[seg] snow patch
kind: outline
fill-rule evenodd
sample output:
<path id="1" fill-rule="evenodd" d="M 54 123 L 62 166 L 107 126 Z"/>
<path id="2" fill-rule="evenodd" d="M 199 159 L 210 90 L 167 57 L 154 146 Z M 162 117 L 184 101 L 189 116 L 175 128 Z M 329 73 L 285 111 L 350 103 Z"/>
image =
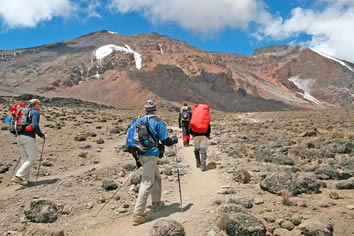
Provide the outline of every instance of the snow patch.
<path id="1" fill-rule="evenodd" d="M 138 53 L 133 50 L 127 45 L 125 45 L 125 47 L 116 46 L 116 45 L 109 44 L 101 47 L 96 50 L 96 59 L 100 60 L 100 61 L 105 57 L 109 55 L 114 51 L 125 52 L 123 53 L 133 54 L 136 63 L 136 67 L 139 71 L 141 69 L 142 65 L 142 59 L 141 54 Z"/>
<path id="2" fill-rule="evenodd" d="M 100 75 L 97 70 L 95 77 L 98 79 L 100 79 Z"/>
<path id="3" fill-rule="evenodd" d="M 300 79 L 297 75 L 296 77 L 292 77 L 288 79 L 288 80 L 292 82 L 300 89 L 304 91 L 304 94 L 298 92 L 298 94 L 302 95 L 305 99 L 313 103 L 317 104 L 321 104 L 321 102 L 317 99 L 312 96 L 311 97 L 310 91 L 311 93 L 311 89 L 315 82 L 315 80 L 310 79 L 304 80 L 306 79 Z"/>
<path id="4" fill-rule="evenodd" d="M 162 46 L 163 45 L 159 44 L 160 51 L 163 56 L 164 54 L 164 50 L 163 52 Z"/>
<path id="5" fill-rule="evenodd" d="M 328 55 L 322 52 L 316 50 L 312 48 L 310 48 L 310 49 L 318 54 L 334 61 L 335 61 L 345 67 L 346 67 L 353 72 L 354 72 L 354 70 L 345 63 L 342 61 L 338 59 Z"/>
<path id="6" fill-rule="evenodd" d="M 110 31 L 108 31 L 108 33 L 113 34 L 118 34 L 118 33 Z"/>

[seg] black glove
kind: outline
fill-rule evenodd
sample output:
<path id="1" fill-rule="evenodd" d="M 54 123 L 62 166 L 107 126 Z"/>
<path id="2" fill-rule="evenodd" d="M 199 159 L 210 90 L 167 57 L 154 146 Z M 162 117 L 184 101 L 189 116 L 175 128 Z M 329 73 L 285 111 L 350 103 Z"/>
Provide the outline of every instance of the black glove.
<path id="1" fill-rule="evenodd" d="M 138 156 L 135 154 L 133 154 L 133 156 L 136 162 L 136 167 L 139 169 L 142 165 L 139 160 Z"/>
<path id="2" fill-rule="evenodd" d="M 164 154 L 165 150 L 165 146 L 164 145 L 159 143 L 158 146 L 159 151 L 160 155 L 159 153 L 159 158 L 162 158 Z"/>
<path id="3" fill-rule="evenodd" d="M 178 139 L 177 136 L 173 136 L 172 135 L 171 140 L 173 144 L 177 144 L 178 143 Z"/>

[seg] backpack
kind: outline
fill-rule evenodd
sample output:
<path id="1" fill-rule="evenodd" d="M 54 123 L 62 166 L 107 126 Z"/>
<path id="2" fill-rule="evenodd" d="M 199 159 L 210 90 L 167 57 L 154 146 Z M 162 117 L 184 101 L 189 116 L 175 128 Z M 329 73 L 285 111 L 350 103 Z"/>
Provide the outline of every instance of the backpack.
<path id="1" fill-rule="evenodd" d="M 11 133 L 16 135 L 21 134 L 25 131 L 31 131 L 33 130 L 32 125 L 29 125 L 28 120 L 29 122 L 30 114 L 30 109 L 24 104 L 14 104 L 11 108 L 11 117 L 9 130 Z"/>
<path id="2" fill-rule="evenodd" d="M 194 106 L 193 113 L 193 114 L 191 118 L 190 125 L 191 130 L 196 133 L 199 133 L 204 134 L 202 133 L 207 133 L 210 122 L 210 116 L 209 114 L 210 106 L 205 104 L 197 104 Z"/>
<path id="3" fill-rule="evenodd" d="M 128 133 L 126 141 L 127 152 L 134 154 L 143 154 L 150 150 L 151 148 L 159 146 L 158 145 L 158 141 L 156 141 L 151 133 L 149 125 L 149 120 L 154 117 L 158 117 L 156 116 L 145 116 L 132 121 L 128 129 Z"/>
<path id="4" fill-rule="evenodd" d="M 189 113 L 188 108 L 184 107 L 182 109 L 181 117 L 181 121 L 189 121 L 190 119 L 190 111 Z"/>

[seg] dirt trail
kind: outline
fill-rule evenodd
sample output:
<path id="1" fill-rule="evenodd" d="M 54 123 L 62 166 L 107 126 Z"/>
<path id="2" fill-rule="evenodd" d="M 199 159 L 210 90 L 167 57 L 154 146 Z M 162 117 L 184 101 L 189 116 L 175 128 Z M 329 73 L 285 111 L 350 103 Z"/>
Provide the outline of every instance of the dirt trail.
<path id="1" fill-rule="evenodd" d="M 93 219 L 88 222 L 88 228 L 92 228 L 89 225 L 96 225 L 95 230 L 83 231 L 81 235 L 123 235 L 127 236 L 148 235 L 148 233 L 153 224 L 159 219 L 166 217 L 173 219 L 183 224 L 183 225 L 188 236 L 199 235 L 203 231 L 207 232 L 210 222 L 205 221 L 205 215 L 210 213 L 207 209 L 209 208 L 211 203 L 221 186 L 221 181 L 218 176 L 217 169 L 213 169 L 203 172 L 195 167 L 195 163 L 193 147 L 181 148 L 181 144 L 179 144 L 178 151 L 179 158 L 182 160 L 182 164 L 189 166 L 186 174 L 182 178 L 182 193 L 184 212 L 180 213 L 179 201 L 178 183 L 173 183 L 175 186 L 172 192 L 166 196 L 163 196 L 163 200 L 167 202 L 166 207 L 158 212 L 149 214 L 150 221 L 144 224 L 137 226 L 132 226 L 132 215 L 116 219 L 112 225 L 108 226 L 100 226 L 99 216 L 97 220 Z M 165 191 L 167 186 L 165 186 L 170 184 L 165 180 L 163 180 L 163 191 Z M 172 157 L 164 157 L 167 158 L 174 158 Z M 149 205 L 150 198 L 148 202 Z"/>

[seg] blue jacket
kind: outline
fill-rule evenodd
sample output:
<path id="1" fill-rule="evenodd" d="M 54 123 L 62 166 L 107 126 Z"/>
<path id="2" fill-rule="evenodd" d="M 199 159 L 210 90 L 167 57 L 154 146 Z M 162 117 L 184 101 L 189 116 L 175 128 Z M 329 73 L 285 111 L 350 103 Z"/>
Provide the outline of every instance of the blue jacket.
<path id="1" fill-rule="evenodd" d="M 165 123 L 159 117 L 155 116 L 156 117 L 151 117 L 149 120 L 149 125 L 150 131 L 152 135 L 156 141 L 161 141 L 165 140 L 169 138 L 168 133 L 168 131 Z M 159 156 L 160 153 L 158 148 L 156 147 L 152 148 L 150 150 L 143 154 L 143 156 Z M 147 114 L 150 115 L 152 114 Z"/>
<path id="2" fill-rule="evenodd" d="M 29 121 L 29 125 L 32 125 L 33 130 L 31 131 L 26 131 L 22 134 L 28 136 L 35 138 L 36 134 L 42 138 L 43 138 L 44 134 L 41 131 L 39 125 L 40 118 L 40 114 L 37 110 L 33 109 L 31 109 L 30 112 Z"/>

